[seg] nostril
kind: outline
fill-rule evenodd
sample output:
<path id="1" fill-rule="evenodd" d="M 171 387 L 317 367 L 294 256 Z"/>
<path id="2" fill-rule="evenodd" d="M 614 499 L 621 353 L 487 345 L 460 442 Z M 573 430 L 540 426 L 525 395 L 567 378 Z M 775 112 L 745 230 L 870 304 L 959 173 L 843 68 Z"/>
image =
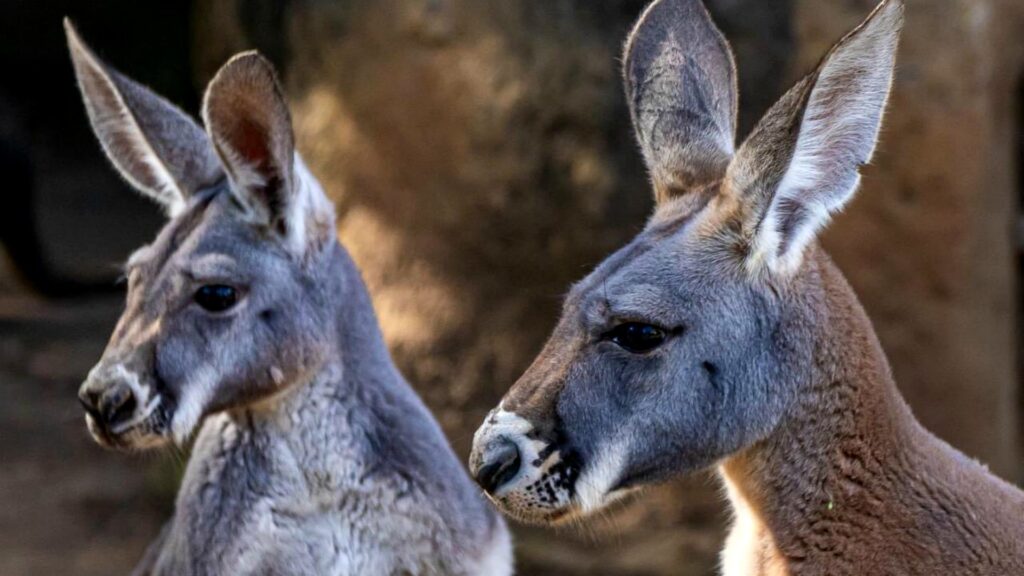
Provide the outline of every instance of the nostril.
<path id="1" fill-rule="evenodd" d="M 503 437 L 496 440 L 489 446 L 485 455 L 483 465 L 476 471 L 475 478 L 478 484 L 488 493 L 493 493 L 515 477 L 521 466 L 521 458 L 517 445 L 509 439 Z"/>
<path id="2" fill-rule="evenodd" d="M 134 415 L 136 407 L 136 402 L 134 394 L 129 393 L 126 399 L 114 412 L 111 416 L 110 421 L 111 425 L 116 424 L 129 420 Z"/>
<path id="3" fill-rule="evenodd" d="M 123 422 L 131 418 L 135 411 L 136 405 L 136 401 L 134 395 L 131 390 L 127 385 L 115 385 L 101 396 L 99 403 L 99 412 L 108 426 L 113 426 Z"/>

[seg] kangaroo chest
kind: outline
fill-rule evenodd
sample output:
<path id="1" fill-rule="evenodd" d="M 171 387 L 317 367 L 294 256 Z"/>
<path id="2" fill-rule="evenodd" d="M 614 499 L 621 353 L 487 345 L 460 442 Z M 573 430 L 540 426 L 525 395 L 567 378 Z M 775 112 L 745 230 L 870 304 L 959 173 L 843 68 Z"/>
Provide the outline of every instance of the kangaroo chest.
<path id="1" fill-rule="evenodd" d="M 310 464 L 283 446 L 251 446 L 250 439 L 217 416 L 205 425 L 182 485 L 169 535 L 157 562 L 156 574 L 340 574 L 434 574 L 423 560 L 432 557 L 437 525 L 429 515 L 428 508 L 417 502 L 415 491 L 395 480 L 382 479 L 368 473 L 356 454 L 339 453 L 324 466 Z"/>

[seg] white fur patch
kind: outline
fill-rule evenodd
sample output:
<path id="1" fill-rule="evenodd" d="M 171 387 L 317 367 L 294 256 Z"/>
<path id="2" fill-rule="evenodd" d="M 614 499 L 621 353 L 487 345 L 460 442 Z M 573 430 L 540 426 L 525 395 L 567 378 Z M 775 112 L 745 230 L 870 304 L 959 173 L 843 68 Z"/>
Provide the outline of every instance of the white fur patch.
<path id="1" fill-rule="evenodd" d="M 301 156 L 296 152 L 294 156 L 294 170 L 295 190 L 294 199 L 288 206 L 286 220 L 288 224 L 288 245 L 294 253 L 301 254 L 312 245 L 326 239 L 313 237 L 312 231 L 320 229 L 327 230 L 333 235 L 335 215 L 333 205 L 326 195 L 320 183 L 308 168 Z"/>
<path id="2" fill-rule="evenodd" d="M 217 382 L 216 374 L 208 366 L 199 369 L 193 378 L 183 387 L 177 408 L 171 422 L 171 432 L 174 442 L 180 446 L 184 445 L 195 429 L 204 414 Z"/>
<path id="3" fill-rule="evenodd" d="M 727 492 L 733 513 L 733 524 L 721 553 L 720 559 L 723 576 L 747 576 L 759 573 L 761 567 L 759 563 L 761 555 L 761 538 L 765 528 L 747 501 L 723 471 L 720 474 Z"/>
<path id="4" fill-rule="evenodd" d="M 591 462 L 587 462 L 583 471 L 575 484 L 576 496 L 582 512 L 589 513 L 600 509 L 609 504 L 610 492 L 615 482 L 620 479 L 628 454 L 628 446 L 623 442 L 617 442 L 609 445 L 606 449 L 599 451 L 596 459 Z"/>

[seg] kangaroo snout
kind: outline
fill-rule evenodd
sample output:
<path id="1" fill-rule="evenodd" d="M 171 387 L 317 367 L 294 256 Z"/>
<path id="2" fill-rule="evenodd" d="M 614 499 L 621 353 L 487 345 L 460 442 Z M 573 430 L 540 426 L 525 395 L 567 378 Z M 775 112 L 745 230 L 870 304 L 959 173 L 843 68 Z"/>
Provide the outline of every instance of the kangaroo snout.
<path id="1" fill-rule="evenodd" d="M 80 388 L 78 397 L 80 402 L 88 415 L 92 417 L 96 424 L 108 432 L 115 430 L 118 426 L 131 420 L 135 413 L 138 406 L 138 401 L 130 384 L 125 379 L 117 379 L 110 381 L 106 381 L 90 377 Z"/>
<path id="2" fill-rule="evenodd" d="M 515 477 L 519 471 L 522 461 L 520 452 L 517 444 L 506 436 L 500 436 L 487 443 L 474 457 L 471 464 L 473 477 L 483 490 L 489 494 L 493 494 Z"/>
<path id="3" fill-rule="evenodd" d="M 87 415 L 87 424 L 95 440 L 103 446 L 115 448 L 141 448 L 157 439 L 149 437 L 161 435 L 165 416 L 161 407 L 162 399 L 159 394 L 155 394 L 151 386 L 143 384 L 136 373 L 127 369 L 121 364 L 110 366 L 101 364 L 94 368 L 80 388 L 78 398 Z"/>

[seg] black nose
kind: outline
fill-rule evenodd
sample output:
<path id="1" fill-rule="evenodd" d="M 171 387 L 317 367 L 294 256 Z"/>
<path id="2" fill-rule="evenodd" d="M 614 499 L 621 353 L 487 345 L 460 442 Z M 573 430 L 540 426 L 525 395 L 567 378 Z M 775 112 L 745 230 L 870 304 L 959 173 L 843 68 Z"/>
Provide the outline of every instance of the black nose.
<path id="1" fill-rule="evenodd" d="M 123 382 L 117 382 L 102 386 L 87 382 L 79 391 L 79 401 L 87 413 L 92 416 L 96 423 L 108 429 L 129 420 L 134 414 L 136 407 L 136 400 L 130 386 Z"/>
<path id="2" fill-rule="evenodd" d="M 499 437 L 491 442 L 487 447 L 480 464 L 474 475 L 477 483 L 488 493 L 493 493 L 515 477 L 521 466 L 521 459 L 517 444 L 505 437 Z"/>

